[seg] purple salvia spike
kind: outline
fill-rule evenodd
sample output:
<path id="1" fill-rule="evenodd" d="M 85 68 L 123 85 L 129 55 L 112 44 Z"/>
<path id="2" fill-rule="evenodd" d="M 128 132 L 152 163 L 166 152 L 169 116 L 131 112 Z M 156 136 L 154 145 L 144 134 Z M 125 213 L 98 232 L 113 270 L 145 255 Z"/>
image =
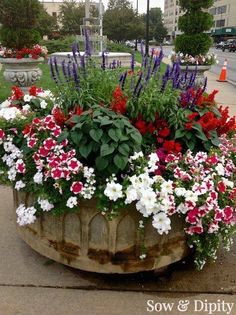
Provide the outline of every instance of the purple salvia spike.
<path id="1" fill-rule="evenodd" d="M 79 79 L 78 75 L 77 64 L 75 63 L 74 62 L 72 66 L 73 72 L 73 76 L 76 88 L 78 89 L 79 87 Z"/>
<path id="2" fill-rule="evenodd" d="M 77 50 L 77 44 L 75 41 L 72 45 L 72 51 L 74 60 L 76 63 L 77 64 L 78 63 L 77 58 L 77 54 L 76 56 Z"/>
<path id="3" fill-rule="evenodd" d="M 127 70 L 124 74 L 123 79 L 121 85 L 122 90 L 124 90 L 124 88 L 127 76 Z"/>
<path id="4" fill-rule="evenodd" d="M 85 51 L 86 55 L 90 57 L 91 55 L 91 48 L 90 43 L 89 32 L 86 28 L 85 30 L 85 38 L 84 36 L 85 40 Z"/>
<path id="5" fill-rule="evenodd" d="M 132 72 L 134 72 L 135 61 L 134 56 L 134 52 L 132 52 L 131 57 L 130 67 Z"/>
<path id="6" fill-rule="evenodd" d="M 202 92 L 203 94 L 206 90 L 208 81 L 208 79 L 206 76 L 203 88 L 203 92 Z"/>
<path id="7" fill-rule="evenodd" d="M 142 71 L 139 75 L 139 78 L 136 85 L 134 89 L 133 95 L 135 96 L 137 92 L 142 79 L 143 75 Z"/>
<path id="8" fill-rule="evenodd" d="M 106 68 L 106 64 L 105 55 L 105 51 L 103 51 L 102 54 L 102 62 L 101 67 L 104 71 Z"/>
<path id="9" fill-rule="evenodd" d="M 143 85 L 141 84 L 138 90 L 136 97 L 139 98 L 141 92 L 143 88 Z"/>
<path id="10" fill-rule="evenodd" d="M 55 74 L 53 62 L 53 60 L 51 56 L 49 60 L 50 68 L 51 75 L 52 79 L 56 82 L 54 83 L 58 83 L 57 78 Z"/>
<path id="11" fill-rule="evenodd" d="M 146 83 L 148 82 L 151 76 L 151 64 L 148 68 L 147 75 L 145 79 Z"/>

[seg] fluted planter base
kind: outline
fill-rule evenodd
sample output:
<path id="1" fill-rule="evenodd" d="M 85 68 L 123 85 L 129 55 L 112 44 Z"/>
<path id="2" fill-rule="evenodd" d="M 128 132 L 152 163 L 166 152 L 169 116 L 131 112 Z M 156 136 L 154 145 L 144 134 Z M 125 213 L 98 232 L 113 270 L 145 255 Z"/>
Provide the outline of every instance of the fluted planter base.
<path id="1" fill-rule="evenodd" d="M 44 61 L 44 58 L 33 59 L 31 58 L 24 58 L 20 59 L 12 58 L 1 58 L 0 61 L 1 64 L 4 65 L 4 73 L 3 73 L 5 80 L 9 82 L 13 85 L 21 87 L 24 93 L 28 92 L 28 88 L 36 84 L 37 81 L 41 78 L 42 74 L 42 70 L 37 66 Z"/>
<path id="2" fill-rule="evenodd" d="M 133 273 L 161 268 L 169 265 L 182 259 L 188 255 L 188 247 L 186 241 L 186 236 L 184 232 L 182 219 L 177 216 L 173 216 L 172 221 L 172 231 L 167 235 L 160 236 L 150 222 L 145 229 L 144 236 L 138 231 L 139 222 L 141 215 L 132 207 L 123 210 L 119 216 L 110 221 L 97 210 L 95 200 L 81 202 L 78 213 L 71 213 L 61 216 L 54 216 L 46 213 L 33 224 L 25 227 L 16 226 L 18 233 L 21 238 L 36 251 L 45 256 L 60 263 L 79 269 L 99 273 Z M 22 203 L 28 206 L 32 205 L 33 201 L 32 196 L 14 191 L 15 209 Z M 144 243 L 147 251 L 146 259 L 140 260 L 141 247 Z"/>
<path id="3" fill-rule="evenodd" d="M 198 86 L 203 86 L 205 82 L 205 72 L 210 70 L 211 66 L 209 65 L 198 65 L 197 67 L 197 71 L 196 75 L 195 84 Z M 195 65 L 193 66 L 188 66 L 188 74 L 189 78 L 192 76 L 190 75 L 196 71 L 196 67 Z M 186 71 L 186 66 L 180 66 L 181 71 L 181 75 L 184 75 Z"/>

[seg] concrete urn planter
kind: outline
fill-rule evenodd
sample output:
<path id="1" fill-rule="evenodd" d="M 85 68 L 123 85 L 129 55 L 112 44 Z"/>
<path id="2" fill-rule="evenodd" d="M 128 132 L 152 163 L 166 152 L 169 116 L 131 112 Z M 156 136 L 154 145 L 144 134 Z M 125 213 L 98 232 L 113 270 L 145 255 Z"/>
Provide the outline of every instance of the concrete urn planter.
<path id="1" fill-rule="evenodd" d="M 25 227 L 21 227 L 17 225 L 17 230 L 20 237 L 36 251 L 45 256 L 60 263 L 79 269 L 99 273 L 116 273 L 125 274 L 162 268 L 180 260 L 187 256 L 189 252 L 183 227 L 183 223 L 182 219 L 174 215 L 172 218 L 172 231 L 167 235 L 160 236 L 150 222 L 146 227 L 143 235 L 138 228 L 141 216 L 133 206 L 123 210 L 119 216 L 110 221 L 96 209 L 96 200 L 81 202 L 78 212 L 66 214 L 61 216 L 54 216 L 48 213 L 38 218 L 35 223 Z M 14 203 L 16 209 L 22 202 L 28 206 L 33 205 L 33 199 L 31 195 L 14 191 Z M 147 251 L 146 259 L 140 260 L 141 247 L 144 243 Z"/>
<path id="2" fill-rule="evenodd" d="M 35 84 L 41 77 L 42 75 L 42 71 L 37 66 L 45 60 L 41 57 L 37 59 L 27 58 L 18 59 L 14 58 L 1 58 L 0 61 L 1 64 L 4 65 L 4 76 L 5 80 L 9 82 L 13 85 L 19 86 L 24 91 L 22 92 L 27 92 L 28 88 Z"/>
<path id="3" fill-rule="evenodd" d="M 195 82 L 197 86 L 201 86 L 204 85 L 205 81 L 205 76 L 204 74 L 205 72 L 210 70 L 211 66 L 212 65 L 198 65 L 197 68 L 197 70 Z M 188 66 L 188 77 L 190 78 L 193 72 L 194 73 L 196 70 L 196 66 L 194 65 L 192 66 Z M 186 66 L 180 66 L 181 72 L 181 76 L 182 74 L 183 76 L 186 71 Z"/>

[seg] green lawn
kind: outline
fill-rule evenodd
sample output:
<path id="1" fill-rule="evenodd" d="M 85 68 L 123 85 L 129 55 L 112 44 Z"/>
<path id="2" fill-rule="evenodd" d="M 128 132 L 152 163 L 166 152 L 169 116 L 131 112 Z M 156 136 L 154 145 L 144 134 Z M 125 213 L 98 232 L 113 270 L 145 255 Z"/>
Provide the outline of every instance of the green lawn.
<path id="1" fill-rule="evenodd" d="M 37 82 L 37 86 L 41 87 L 44 89 L 48 89 L 52 91 L 52 92 L 56 91 L 56 86 L 54 82 L 51 78 L 50 71 L 49 67 L 47 63 L 39 65 L 39 66 L 43 72 L 42 78 Z M 6 82 L 3 76 L 3 67 L 0 72 L 0 103 L 9 97 L 11 90 L 12 84 Z M 141 55 L 139 52 L 135 52 L 135 60 L 139 63 L 141 63 L 142 57 L 141 59 Z M 161 72 L 163 73 L 166 67 L 166 65 L 162 63 L 161 66 Z"/>

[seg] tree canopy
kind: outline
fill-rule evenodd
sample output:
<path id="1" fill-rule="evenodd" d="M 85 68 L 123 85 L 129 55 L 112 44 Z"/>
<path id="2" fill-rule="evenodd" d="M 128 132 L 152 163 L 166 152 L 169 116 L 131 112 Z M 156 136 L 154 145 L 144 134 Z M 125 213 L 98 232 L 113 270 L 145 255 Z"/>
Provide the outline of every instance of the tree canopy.
<path id="1" fill-rule="evenodd" d="M 118 41 L 119 42 L 127 40 L 132 40 L 138 38 L 142 38 L 144 34 L 144 25 L 141 18 L 139 17 L 137 13 L 133 8 L 129 0 L 110 0 L 108 4 L 108 8 L 104 15 L 103 23 L 104 27 L 104 34 L 107 35 L 110 40 Z"/>

